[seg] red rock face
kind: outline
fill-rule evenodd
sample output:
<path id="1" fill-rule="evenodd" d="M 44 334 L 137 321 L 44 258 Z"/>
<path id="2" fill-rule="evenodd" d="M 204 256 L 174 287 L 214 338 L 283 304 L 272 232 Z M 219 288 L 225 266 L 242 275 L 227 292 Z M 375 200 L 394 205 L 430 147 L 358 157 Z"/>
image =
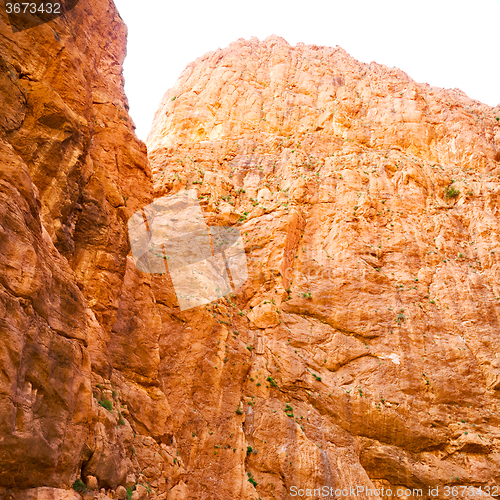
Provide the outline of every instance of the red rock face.
<path id="1" fill-rule="evenodd" d="M 499 370 L 498 180 L 500 143 L 499 111 L 471 100 L 458 90 L 443 90 L 416 83 L 400 70 L 356 62 L 341 49 L 300 45 L 293 48 L 276 36 L 262 42 L 241 40 L 190 63 L 174 87 L 165 94 L 147 142 L 157 196 L 196 187 L 208 222 L 236 225 L 245 236 L 250 278 L 236 295 L 203 308 L 177 313 L 171 291 L 166 293 L 159 278 L 153 278 L 162 322 L 159 373 L 173 413 L 175 432 L 188 474 L 186 482 L 192 498 L 290 498 L 291 487 L 376 488 L 419 488 L 438 487 L 444 499 L 444 485 L 485 486 L 500 481 L 497 451 Z"/>
<path id="2" fill-rule="evenodd" d="M 115 488 L 121 484 L 133 487 L 147 480 L 138 474 L 157 466 L 155 478 L 166 477 L 175 484 L 176 465 L 161 440 L 168 430 L 169 409 L 156 377 L 158 361 L 158 337 L 150 334 L 160 324 L 148 283 L 127 267 L 128 241 L 126 221 L 138 208 L 152 201 L 152 182 L 144 145 L 135 136 L 123 90 L 122 63 L 125 53 L 125 27 L 111 1 L 82 2 L 65 16 L 35 28 L 13 33 L 2 8 L 0 15 L 0 159 L 0 487 L 0 497 L 73 498 L 68 490 L 77 478 L 95 477 L 88 483 L 97 488 Z M 144 360 L 125 363 L 130 352 Z M 148 344 L 137 348 L 142 330 Z M 150 308 L 135 312 L 145 301 Z"/>
<path id="3" fill-rule="evenodd" d="M 240 40 L 189 65 L 161 104 L 148 140 L 149 164 L 144 145 L 135 137 L 123 90 L 122 63 L 125 52 L 125 28 L 111 1 L 80 2 L 69 14 L 36 28 L 13 33 L 3 12 L 0 16 L 0 340 L 0 498 L 76 499 L 82 496 L 123 498 L 196 499 L 285 499 L 306 488 L 356 488 L 365 499 L 367 488 L 418 489 L 439 488 L 434 498 L 449 498 L 444 486 L 491 487 L 499 483 L 497 399 L 500 387 L 498 188 L 500 109 L 482 105 L 456 90 L 447 91 L 415 83 L 401 71 L 354 61 L 342 49 L 300 45 L 292 48 L 282 38 Z M 208 226 L 235 226 L 244 238 L 249 278 L 235 293 L 209 304 L 181 311 L 170 276 L 137 271 L 131 256 L 126 224 L 131 215 L 160 197 L 187 189 L 195 189 Z"/>

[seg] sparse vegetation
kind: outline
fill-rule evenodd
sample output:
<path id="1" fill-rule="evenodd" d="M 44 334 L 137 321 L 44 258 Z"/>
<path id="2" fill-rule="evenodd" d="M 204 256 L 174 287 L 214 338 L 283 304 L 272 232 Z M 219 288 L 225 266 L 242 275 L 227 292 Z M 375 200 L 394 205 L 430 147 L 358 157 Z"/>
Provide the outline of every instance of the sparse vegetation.
<path id="1" fill-rule="evenodd" d="M 83 493 L 87 492 L 87 489 L 85 485 L 81 479 L 79 478 L 77 479 L 76 479 L 72 486 L 72 487 L 75 491 L 79 493 Z"/>
<path id="2" fill-rule="evenodd" d="M 278 388 L 277 384 L 276 383 L 272 377 L 270 376 L 269 375 L 266 379 L 270 384 L 272 387 L 277 388 Z"/>
<path id="3" fill-rule="evenodd" d="M 452 198 L 456 198 L 460 193 L 461 192 L 457 189 L 456 189 L 451 185 L 447 187 L 444 190 L 445 197 L 449 199 Z"/>
<path id="4" fill-rule="evenodd" d="M 106 399 L 102 399 L 98 401 L 99 406 L 100 405 L 106 409 L 110 412 L 112 412 L 113 406 L 112 408 L 112 403 L 110 400 Z"/>
<path id="5" fill-rule="evenodd" d="M 404 314 L 404 309 L 400 309 L 400 310 L 396 318 L 396 321 L 398 324 L 399 325 L 406 320 L 406 318 Z"/>
<path id="6" fill-rule="evenodd" d="M 256 481 L 253 477 L 251 472 L 248 472 L 247 474 L 248 478 L 248 482 L 250 482 L 254 487 L 257 486 L 258 483 Z"/>

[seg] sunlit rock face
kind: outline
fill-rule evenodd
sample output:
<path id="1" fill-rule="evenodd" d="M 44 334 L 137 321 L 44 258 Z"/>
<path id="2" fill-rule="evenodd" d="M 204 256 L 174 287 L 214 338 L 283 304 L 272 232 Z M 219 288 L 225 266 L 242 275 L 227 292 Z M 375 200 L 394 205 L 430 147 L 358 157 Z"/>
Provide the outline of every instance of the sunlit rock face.
<path id="1" fill-rule="evenodd" d="M 155 276 L 153 288 L 161 321 L 159 376 L 173 414 L 174 433 L 186 468 L 186 498 L 290 498 L 291 487 L 376 488 L 420 488 L 429 497 L 428 486 L 438 487 L 442 499 L 445 485 L 484 486 L 499 482 L 498 440 L 500 373 L 499 303 L 500 299 L 498 198 L 500 146 L 499 110 L 472 100 L 459 90 L 445 90 L 414 82 L 402 70 L 355 61 L 343 49 L 290 44 L 275 35 L 265 40 L 238 40 L 189 64 L 173 88 L 167 91 L 158 110 L 147 143 L 157 197 L 195 188 L 208 224 L 238 227 L 245 243 L 249 278 L 239 291 L 215 302 L 180 314 L 170 282 Z"/>
<path id="2" fill-rule="evenodd" d="M 80 1 L 69 13 L 35 28 L 14 32 L 0 10 L 0 499 L 42 499 L 117 498 L 177 500 L 289 499 L 293 492 L 324 487 L 339 490 L 355 488 L 364 499 L 369 487 L 388 499 L 388 491 L 437 488 L 434 498 L 449 498 L 444 486 L 491 487 L 499 482 L 497 395 L 500 388 L 498 308 L 500 285 L 497 267 L 500 111 L 471 100 L 458 90 L 447 91 L 416 83 L 400 70 L 358 63 L 341 49 L 287 44 L 282 38 L 239 40 L 190 64 L 161 102 L 148 140 L 149 162 L 128 115 L 122 75 L 126 29 L 111 0 Z M 210 251 L 182 238 L 183 255 L 173 251 L 180 242 L 169 233 L 147 229 L 154 250 L 186 265 L 223 254 L 231 284 L 200 304 L 183 308 L 179 294 L 180 266 L 149 268 L 138 266 L 129 229 L 140 212 L 145 227 L 150 209 L 186 192 L 196 204 L 197 227 L 209 232 Z M 231 245 L 237 241 L 245 246 L 244 259 Z"/>

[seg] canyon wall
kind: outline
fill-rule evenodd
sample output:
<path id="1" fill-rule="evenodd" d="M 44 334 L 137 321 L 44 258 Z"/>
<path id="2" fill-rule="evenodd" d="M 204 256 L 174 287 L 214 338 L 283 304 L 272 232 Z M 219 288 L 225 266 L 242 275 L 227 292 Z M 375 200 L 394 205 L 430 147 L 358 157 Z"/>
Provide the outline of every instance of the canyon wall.
<path id="1" fill-rule="evenodd" d="M 399 490 L 439 487 L 439 496 L 446 497 L 444 486 L 492 487 L 500 481 L 498 446 L 500 370 L 499 303 L 499 209 L 500 111 L 472 100 L 459 90 L 445 90 L 414 82 L 401 70 L 357 62 L 339 47 L 291 46 L 275 35 L 265 40 L 238 40 L 225 49 L 206 54 L 188 66 L 172 89 L 164 95 L 147 142 L 157 196 L 195 188 L 210 225 L 236 225 L 244 236 L 250 276 L 246 284 L 226 300 L 178 314 L 171 289 L 156 276 L 153 283 L 162 322 L 160 349 L 160 376 L 174 416 L 174 428 L 189 475 L 188 484 L 194 498 L 291 498 L 291 487 L 373 488 Z"/>
<path id="2" fill-rule="evenodd" d="M 0 12 L 0 162 L 0 498 L 67 498 L 73 484 L 83 493 L 79 480 L 105 491 L 128 487 L 139 499 L 156 487 L 160 495 L 176 484 L 181 466 L 173 450 L 169 407 L 158 378 L 160 320 L 147 276 L 140 276 L 130 264 L 127 222 L 132 213 L 153 200 L 153 185 L 144 144 L 136 138 L 123 89 L 122 63 L 126 52 L 126 28 L 111 0 L 95 0 L 80 3 L 64 16 L 35 28 L 14 32 L 10 27 L 3 7 Z"/>
<path id="3" fill-rule="evenodd" d="M 192 62 L 161 101 L 146 147 L 136 138 L 123 89 L 122 67 L 127 31 L 111 0 L 90 0 L 45 25 L 13 33 L 4 12 L 0 13 L 0 422 L 0 499 L 155 498 L 168 500 L 290 498 L 292 488 L 423 488 L 440 486 L 438 498 L 446 498 L 444 486 L 494 487 L 500 482 L 498 393 L 500 389 L 498 175 L 500 156 L 500 110 L 471 100 L 461 92 L 417 84 L 400 70 L 356 62 L 343 49 L 288 44 L 281 38 L 241 40 Z M 158 197 L 190 188 L 197 192 L 207 224 L 238 227 L 245 243 L 249 278 L 235 293 L 206 305 L 181 311 L 169 275 L 138 272 L 131 257 L 127 229 L 129 217 Z"/>

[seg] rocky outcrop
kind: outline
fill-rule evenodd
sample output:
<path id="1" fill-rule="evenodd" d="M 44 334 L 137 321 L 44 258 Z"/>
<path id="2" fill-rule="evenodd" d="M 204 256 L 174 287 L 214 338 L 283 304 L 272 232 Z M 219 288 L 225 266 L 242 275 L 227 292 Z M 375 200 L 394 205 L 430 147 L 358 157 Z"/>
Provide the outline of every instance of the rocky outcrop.
<path id="1" fill-rule="evenodd" d="M 292 488 L 417 488 L 438 487 L 443 499 L 445 485 L 484 487 L 498 484 L 498 392 L 500 388 L 498 179 L 500 154 L 500 111 L 472 100 L 458 90 L 444 90 L 416 83 L 400 70 L 355 61 L 340 48 L 288 44 L 278 36 L 263 40 L 242 40 L 208 54 L 189 65 L 163 99 L 147 142 L 157 196 L 197 188 L 207 219 L 215 224 L 235 224 L 245 236 L 250 278 L 236 294 L 209 306 L 179 313 L 161 277 L 155 278 L 154 287 L 162 322 L 160 342 L 160 376 L 175 418 L 174 430 L 188 475 L 187 486 L 193 498 L 288 498 Z"/>
<path id="2" fill-rule="evenodd" d="M 122 64 L 125 53 L 125 28 L 111 0 L 91 0 L 38 27 L 14 32 L 0 13 L 0 339 L 0 499 L 156 498 L 165 500 L 289 498 L 293 488 L 359 488 L 410 489 L 440 488 L 434 498 L 447 498 L 444 486 L 492 487 L 499 484 L 497 395 L 500 387 L 498 181 L 500 141 L 500 110 L 471 100 L 458 90 L 443 90 L 416 83 L 400 70 L 356 62 L 343 49 L 288 44 L 281 38 L 241 40 L 192 62 L 161 103 L 146 147 L 135 137 L 123 89 Z M 208 227 L 235 226 L 244 239 L 249 277 L 239 290 L 211 303 L 181 311 L 170 275 L 139 272 L 130 254 L 127 221 L 156 198 L 194 188 Z"/>

